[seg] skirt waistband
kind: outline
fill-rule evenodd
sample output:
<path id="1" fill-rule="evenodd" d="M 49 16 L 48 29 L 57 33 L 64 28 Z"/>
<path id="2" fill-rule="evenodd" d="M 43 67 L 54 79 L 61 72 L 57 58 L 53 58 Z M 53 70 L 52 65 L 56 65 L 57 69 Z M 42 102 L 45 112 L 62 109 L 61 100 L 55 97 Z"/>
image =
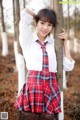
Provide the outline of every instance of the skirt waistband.
<path id="1" fill-rule="evenodd" d="M 42 71 L 31 70 L 27 70 L 27 73 L 33 74 L 37 74 L 44 75 L 44 72 Z M 53 75 L 51 76 L 55 75 L 54 76 L 58 74 L 55 72 L 47 72 L 46 76 L 47 75 L 48 76 Z"/>

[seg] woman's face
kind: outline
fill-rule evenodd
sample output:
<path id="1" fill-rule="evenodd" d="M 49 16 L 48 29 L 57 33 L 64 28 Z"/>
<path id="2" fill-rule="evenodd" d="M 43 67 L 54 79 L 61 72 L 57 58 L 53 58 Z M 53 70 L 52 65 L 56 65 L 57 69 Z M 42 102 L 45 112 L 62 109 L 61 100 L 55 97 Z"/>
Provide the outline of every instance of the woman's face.
<path id="1" fill-rule="evenodd" d="M 47 22 L 45 22 L 41 20 L 39 20 L 36 26 L 38 38 L 39 36 L 43 41 L 45 39 L 48 34 L 52 31 L 53 25 L 50 23 L 46 21 Z"/>

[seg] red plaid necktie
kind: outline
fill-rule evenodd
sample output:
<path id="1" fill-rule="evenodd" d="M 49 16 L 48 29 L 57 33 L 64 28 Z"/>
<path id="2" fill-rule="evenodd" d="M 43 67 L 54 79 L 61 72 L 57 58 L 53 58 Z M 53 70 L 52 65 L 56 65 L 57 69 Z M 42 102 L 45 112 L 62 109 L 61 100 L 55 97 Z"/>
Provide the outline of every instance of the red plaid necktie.
<path id="1" fill-rule="evenodd" d="M 43 45 L 38 39 L 37 42 L 38 43 L 39 43 L 42 49 L 43 55 L 43 61 L 42 68 L 42 72 L 44 75 L 48 75 L 49 71 L 49 67 L 48 64 L 49 66 L 48 59 L 48 54 L 46 50 L 46 44 L 49 42 L 45 42 Z"/>

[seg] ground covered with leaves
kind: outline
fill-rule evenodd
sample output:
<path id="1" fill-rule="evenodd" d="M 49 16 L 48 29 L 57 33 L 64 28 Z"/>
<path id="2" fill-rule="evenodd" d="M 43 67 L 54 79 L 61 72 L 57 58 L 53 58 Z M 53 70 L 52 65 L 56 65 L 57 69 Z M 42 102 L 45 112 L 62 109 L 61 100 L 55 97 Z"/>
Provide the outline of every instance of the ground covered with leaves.
<path id="1" fill-rule="evenodd" d="M 8 120 L 18 120 L 18 112 L 14 107 L 13 105 L 16 99 L 17 94 L 18 90 L 18 79 L 17 75 L 18 76 L 15 65 L 15 60 L 13 46 L 13 40 L 11 37 L 8 41 L 9 45 L 9 55 L 5 57 L 2 56 L 2 52 L 1 39 L 0 40 L 0 112 L 8 112 L 8 118 L 9 116 Z M 72 53 L 72 55 L 73 57 L 76 62 L 75 67 L 73 71 L 67 73 L 67 89 L 64 90 L 64 106 L 65 120 L 80 120 L 80 57 L 77 53 L 76 55 Z"/>

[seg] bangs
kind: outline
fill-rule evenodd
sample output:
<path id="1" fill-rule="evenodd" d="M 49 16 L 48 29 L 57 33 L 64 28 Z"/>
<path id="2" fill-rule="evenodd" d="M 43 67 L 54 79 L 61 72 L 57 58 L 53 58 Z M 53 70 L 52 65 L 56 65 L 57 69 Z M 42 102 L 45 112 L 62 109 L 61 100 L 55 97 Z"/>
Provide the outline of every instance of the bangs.
<path id="1" fill-rule="evenodd" d="M 53 24 L 53 23 L 50 18 L 51 17 L 46 16 L 42 16 L 38 19 L 44 22 L 48 22 L 52 24 Z"/>

